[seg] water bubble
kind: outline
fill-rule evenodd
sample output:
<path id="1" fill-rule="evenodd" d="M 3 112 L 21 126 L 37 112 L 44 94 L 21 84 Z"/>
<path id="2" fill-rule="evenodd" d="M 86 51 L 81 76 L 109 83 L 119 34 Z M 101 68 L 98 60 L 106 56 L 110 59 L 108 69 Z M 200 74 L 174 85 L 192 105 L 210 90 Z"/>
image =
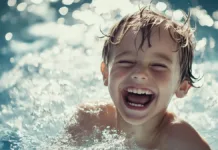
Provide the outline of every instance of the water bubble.
<path id="1" fill-rule="evenodd" d="M 33 3 L 38 4 L 42 3 L 44 1 L 42 0 L 31 0 Z"/>
<path id="2" fill-rule="evenodd" d="M 68 13 L 68 8 L 66 7 L 62 7 L 59 9 L 59 13 L 64 16 L 65 15 Z"/>
<path id="3" fill-rule="evenodd" d="M 173 13 L 172 10 L 166 10 L 165 14 L 170 17 L 171 17 Z"/>
<path id="4" fill-rule="evenodd" d="M 182 11 L 180 10 L 175 10 L 173 13 L 173 17 L 174 19 L 179 21 L 180 20 L 184 17 L 182 16 L 184 16 Z"/>
<path id="5" fill-rule="evenodd" d="M 11 32 L 9 32 L 5 35 L 5 39 L 8 41 L 10 41 L 12 39 L 13 35 Z"/>
<path id="6" fill-rule="evenodd" d="M 8 0 L 8 6 L 11 7 L 15 6 L 17 2 L 16 0 Z"/>
<path id="7" fill-rule="evenodd" d="M 216 11 L 214 11 L 212 15 L 214 19 L 218 20 L 218 10 Z"/>
<path id="8" fill-rule="evenodd" d="M 202 26 L 206 26 L 210 27 L 214 25 L 214 22 L 212 18 L 208 15 L 204 15 L 199 21 L 200 25 Z"/>
<path id="9" fill-rule="evenodd" d="M 159 2 L 156 4 L 156 8 L 160 11 L 164 11 L 167 7 L 167 5 L 163 2 Z"/>
<path id="10" fill-rule="evenodd" d="M 81 1 L 79 0 L 74 0 L 74 3 L 79 3 Z"/>
<path id="11" fill-rule="evenodd" d="M 65 5 L 70 5 L 75 1 L 73 0 L 62 0 L 62 3 Z"/>
<path id="12" fill-rule="evenodd" d="M 58 24 L 64 24 L 65 20 L 65 19 L 61 17 L 61 19 L 60 17 L 57 21 Z"/>
<path id="13" fill-rule="evenodd" d="M 10 59 L 11 64 L 12 63 L 16 62 L 15 61 L 15 60 L 12 56 Z"/>
<path id="14" fill-rule="evenodd" d="M 205 50 L 205 47 L 207 43 L 207 39 L 205 37 L 203 38 L 197 42 L 196 47 L 197 52 L 198 51 L 203 50 Z"/>
<path id="15" fill-rule="evenodd" d="M 215 21 L 214 24 L 214 28 L 217 29 L 218 29 L 218 21 Z"/>
<path id="16" fill-rule="evenodd" d="M 90 4 L 89 3 L 85 3 L 83 4 L 82 4 L 81 8 L 80 6 L 81 11 L 84 11 L 90 8 Z"/>
<path id="17" fill-rule="evenodd" d="M 58 0 L 50 0 L 50 2 L 55 2 L 53 3 L 60 1 Z"/>
<path id="18" fill-rule="evenodd" d="M 215 39 L 211 37 L 210 38 L 210 47 L 211 49 L 215 48 Z"/>
<path id="19" fill-rule="evenodd" d="M 20 10 L 20 12 L 25 10 L 27 6 L 27 3 L 23 2 L 19 4 L 18 4 L 17 9 L 19 12 Z"/>

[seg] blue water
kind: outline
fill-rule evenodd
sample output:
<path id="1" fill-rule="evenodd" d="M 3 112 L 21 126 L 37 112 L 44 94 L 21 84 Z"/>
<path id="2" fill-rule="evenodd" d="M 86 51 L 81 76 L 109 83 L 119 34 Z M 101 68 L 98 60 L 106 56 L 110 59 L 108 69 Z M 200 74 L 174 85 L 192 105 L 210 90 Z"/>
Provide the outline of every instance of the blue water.
<path id="1" fill-rule="evenodd" d="M 99 70 L 99 64 L 101 60 L 101 50 L 103 41 L 99 41 L 96 37 L 101 35 L 99 29 L 100 25 L 105 31 L 113 24 L 115 19 L 109 15 L 120 12 L 115 7 L 111 8 L 110 12 L 106 12 L 102 17 L 98 14 L 105 9 L 99 10 L 99 0 L 87 1 L 83 0 L 76 2 L 76 0 L 70 5 L 63 4 L 62 0 L 55 0 L 39 1 L 4 0 L 0 2 L 0 149 L 4 150 L 15 149 L 56 149 L 61 147 L 65 149 L 83 149 L 73 146 L 60 144 L 58 139 L 63 139 L 64 128 L 68 122 L 77 104 L 95 99 L 110 99 L 107 90 L 103 87 Z M 217 91 L 218 87 L 217 48 L 216 39 L 218 39 L 218 27 L 213 26 L 202 26 L 199 22 L 199 18 L 193 16 L 192 23 L 197 25 L 197 40 L 207 42 L 199 42 L 199 50 L 195 51 L 195 65 L 194 69 L 196 73 L 204 74 L 203 85 L 202 89 L 193 89 L 184 100 L 177 101 L 172 104 L 172 110 L 192 124 L 208 142 L 213 150 L 218 150 L 216 141 L 218 141 L 218 106 Z M 182 9 L 187 12 L 188 8 L 198 8 L 198 10 L 205 11 L 204 15 L 210 16 L 218 25 L 218 18 L 213 18 L 213 13 L 218 10 L 218 2 L 211 0 L 203 1 L 205 0 L 187 0 L 179 1 L 175 0 L 165 1 L 173 10 Z M 115 141 L 107 135 L 108 140 L 103 143 L 98 143 L 90 146 L 93 148 L 102 148 L 109 147 Z M 76 18 L 76 12 L 72 18 L 72 13 L 78 10 L 85 12 L 91 10 L 80 18 Z M 59 14 L 59 9 L 64 6 L 68 7 L 68 13 L 64 15 Z M 96 16 L 96 24 L 88 15 L 92 13 L 93 20 Z M 117 7 L 121 10 L 125 10 L 125 6 L 121 6 Z M 14 6 L 9 6 L 8 3 L 16 2 Z M 108 1 L 101 0 L 103 5 Z M 8 33 L 13 33 L 11 38 Z M 128 4 L 129 0 L 123 0 Z"/>

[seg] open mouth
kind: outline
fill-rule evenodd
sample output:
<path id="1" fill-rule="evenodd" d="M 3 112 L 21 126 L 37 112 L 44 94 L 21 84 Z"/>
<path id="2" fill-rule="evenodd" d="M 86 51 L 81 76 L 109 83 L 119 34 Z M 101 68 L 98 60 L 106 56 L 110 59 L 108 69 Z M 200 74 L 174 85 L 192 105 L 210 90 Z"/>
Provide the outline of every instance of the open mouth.
<path id="1" fill-rule="evenodd" d="M 128 108 L 135 109 L 139 110 L 147 108 L 154 100 L 155 98 L 155 94 L 153 92 L 149 91 L 143 91 L 145 92 L 138 90 L 140 91 L 135 90 L 131 90 L 127 89 L 129 90 L 123 90 L 122 95 L 123 99 L 125 104 Z"/>

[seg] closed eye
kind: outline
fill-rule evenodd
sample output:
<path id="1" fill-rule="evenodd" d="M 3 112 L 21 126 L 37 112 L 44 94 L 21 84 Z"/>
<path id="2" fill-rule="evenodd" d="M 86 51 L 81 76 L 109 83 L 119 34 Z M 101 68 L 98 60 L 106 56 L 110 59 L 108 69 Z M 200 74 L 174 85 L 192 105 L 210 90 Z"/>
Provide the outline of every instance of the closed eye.
<path id="1" fill-rule="evenodd" d="M 134 64 L 134 62 L 132 61 L 120 60 L 122 61 L 118 61 L 118 63 L 125 64 L 125 63 L 128 64 Z"/>
<path id="2" fill-rule="evenodd" d="M 152 69 L 159 71 L 166 70 L 167 68 L 167 66 L 163 64 L 153 64 L 151 65 Z"/>
<path id="3" fill-rule="evenodd" d="M 152 66 L 159 67 L 167 68 L 167 66 L 163 64 L 152 64 Z"/>
<path id="4" fill-rule="evenodd" d="M 134 65 L 136 63 L 133 61 L 123 60 L 119 60 L 121 61 L 118 61 L 118 64 L 122 67 L 130 67 Z"/>

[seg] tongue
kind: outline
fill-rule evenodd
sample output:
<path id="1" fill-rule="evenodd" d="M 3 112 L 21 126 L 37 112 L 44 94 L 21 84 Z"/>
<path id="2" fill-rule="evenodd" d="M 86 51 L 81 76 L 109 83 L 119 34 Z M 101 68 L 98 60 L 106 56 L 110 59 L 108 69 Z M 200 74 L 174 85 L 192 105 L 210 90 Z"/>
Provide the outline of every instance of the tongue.
<path id="1" fill-rule="evenodd" d="M 135 94 L 129 93 L 127 96 L 128 101 L 132 102 L 133 103 L 140 104 L 144 104 L 149 101 L 150 101 L 150 96 L 142 95 L 144 94 Z"/>

